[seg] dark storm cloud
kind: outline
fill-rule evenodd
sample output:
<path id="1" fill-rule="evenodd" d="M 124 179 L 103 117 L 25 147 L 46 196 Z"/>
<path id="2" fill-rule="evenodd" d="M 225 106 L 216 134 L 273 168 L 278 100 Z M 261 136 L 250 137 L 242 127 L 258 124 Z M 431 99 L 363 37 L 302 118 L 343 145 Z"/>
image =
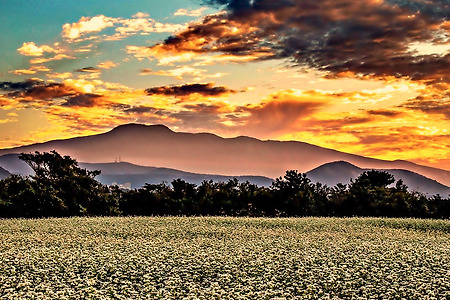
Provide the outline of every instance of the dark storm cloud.
<path id="1" fill-rule="evenodd" d="M 29 98 L 39 100 L 47 100 L 77 94 L 72 88 L 67 86 L 62 83 L 47 83 L 43 81 L 37 80 L 28 80 L 20 82 L 0 82 L 0 90 L 7 91 L 9 92 L 5 95 L 9 97 Z"/>
<path id="2" fill-rule="evenodd" d="M 101 72 L 101 70 L 93 67 L 87 67 L 83 68 L 74 70 L 74 72 L 78 72 L 91 73 L 97 73 Z"/>
<path id="3" fill-rule="evenodd" d="M 129 113 L 134 113 L 138 114 L 151 113 L 155 112 L 156 109 L 152 107 L 146 106 L 133 106 L 135 107 L 128 108 L 124 110 L 124 112 Z"/>
<path id="4" fill-rule="evenodd" d="M 26 91 L 34 87 L 35 86 L 42 84 L 42 81 L 38 80 L 29 79 L 21 82 L 11 82 L 7 81 L 3 82 L 0 82 L 0 90 L 6 91 L 17 92 L 21 92 Z"/>
<path id="5" fill-rule="evenodd" d="M 404 114 L 403 112 L 391 110 L 385 109 L 379 109 L 375 110 L 369 110 L 366 112 L 370 115 L 378 116 L 391 117 L 396 117 L 400 116 Z"/>
<path id="6" fill-rule="evenodd" d="M 103 97 L 101 95 L 93 94 L 87 93 L 89 94 L 81 94 L 77 95 L 67 98 L 66 102 L 63 103 L 62 106 L 73 107 L 92 107 L 97 106 L 98 102 L 97 101 Z"/>
<path id="7" fill-rule="evenodd" d="M 218 96 L 231 93 L 235 93 L 235 91 L 229 89 L 223 86 L 219 86 L 215 87 L 212 83 L 205 84 L 189 84 L 174 86 L 168 86 L 154 87 L 145 90 L 148 95 L 159 95 L 172 96 L 179 97 L 188 96 L 192 94 L 199 94 L 203 96 Z"/>
<path id="8" fill-rule="evenodd" d="M 417 97 L 417 98 L 409 101 L 402 105 L 402 107 L 415 110 L 421 111 L 428 114 L 439 114 L 444 116 L 448 120 L 450 120 L 450 99 L 426 99 L 421 97 Z"/>
<path id="9" fill-rule="evenodd" d="M 438 82 L 450 82 L 450 55 L 422 55 L 412 52 L 410 46 L 414 43 L 445 43 L 449 37 L 449 20 L 450 12 L 449 1 L 427 0 L 388 0 L 384 1 L 370 0 L 286 0 L 282 1 L 262 0 L 207 0 L 206 4 L 222 6 L 228 11 L 222 14 L 205 17 L 202 22 L 192 25 L 186 30 L 168 39 L 162 44 L 154 46 L 169 52 L 186 51 L 199 53 L 218 52 L 236 55 L 245 55 L 264 52 L 273 54 L 260 56 L 260 59 L 268 59 L 283 58 L 288 59 L 295 65 L 303 66 L 329 72 L 330 77 L 356 75 L 379 77 L 394 76 L 426 81 L 429 85 Z"/>

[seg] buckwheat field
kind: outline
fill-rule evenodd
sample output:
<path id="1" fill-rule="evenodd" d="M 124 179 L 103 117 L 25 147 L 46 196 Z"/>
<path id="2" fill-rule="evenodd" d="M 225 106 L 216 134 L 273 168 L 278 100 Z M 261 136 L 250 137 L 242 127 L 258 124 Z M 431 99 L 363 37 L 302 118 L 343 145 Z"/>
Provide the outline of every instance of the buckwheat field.
<path id="1" fill-rule="evenodd" d="M 208 217 L 129 217 L 125 218 L 81 218 L 28 220 L 10 219 L 0 220 L 0 299 L 317 299 L 450 299 L 450 220 L 383 219 L 361 218 L 317 218 L 283 219 Z"/>

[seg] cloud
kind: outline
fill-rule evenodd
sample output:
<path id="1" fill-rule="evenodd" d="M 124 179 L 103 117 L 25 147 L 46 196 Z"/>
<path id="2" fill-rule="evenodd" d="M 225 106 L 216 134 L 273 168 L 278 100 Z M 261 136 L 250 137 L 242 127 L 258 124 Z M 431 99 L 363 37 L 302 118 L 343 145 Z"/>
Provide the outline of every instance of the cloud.
<path id="1" fill-rule="evenodd" d="M 23 55 L 28 56 L 43 56 L 45 52 L 50 53 L 61 53 L 63 49 L 56 48 L 46 45 L 38 46 L 33 42 L 25 42 L 21 47 L 17 49 L 18 52 Z"/>
<path id="2" fill-rule="evenodd" d="M 226 19 L 224 14 L 209 15 L 205 17 L 202 22 L 191 24 L 188 29 L 168 38 L 161 44 L 157 44 L 150 47 L 144 47 L 128 46 L 127 51 L 139 58 L 157 58 L 162 66 L 176 62 L 190 61 L 194 59 L 203 61 L 207 64 L 214 60 L 224 62 L 244 62 L 272 57 L 274 53 L 271 49 L 262 45 L 257 36 L 261 30 L 256 25 L 246 24 Z M 210 55 L 211 53 L 213 57 L 202 57 L 202 55 Z"/>
<path id="3" fill-rule="evenodd" d="M 160 33 L 165 32 L 174 33 L 184 28 L 184 25 L 158 22 L 152 19 L 144 17 L 137 17 L 139 18 L 117 20 L 117 22 L 122 24 L 122 26 L 117 27 L 116 31 L 122 35 L 133 34 L 138 32 L 149 33 L 155 32 Z"/>
<path id="4" fill-rule="evenodd" d="M 38 85 L 31 88 L 18 95 L 16 95 L 26 99 L 29 98 L 39 100 L 48 100 L 58 98 L 75 94 L 77 92 L 73 88 L 60 83 L 47 83 L 49 84 Z"/>
<path id="5" fill-rule="evenodd" d="M 244 121 L 245 130 L 256 136 L 266 136 L 275 137 L 286 132 L 298 130 L 304 120 L 310 117 L 329 104 L 329 100 L 320 98 L 316 99 L 312 96 L 303 95 L 289 90 L 287 91 L 280 91 L 270 95 L 259 104 L 241 107 L 238 111 L 247 115 L 240 118 Z"/>
<path id="6" fill-rule="evenodd" d="M 47 74 L 48 79 L 49 78 L 60 79 L 65 79 L 69 78 L 73 76 L 73 74 L 69 72 L 65 72 L 63 73 L 51 73 Z"/>
<path id="7" fill-rule="evenodd" d="M 9 72 L 12 73 L 13 73 L 17 75 L 28 75 L 35 74 L 38 72 L 48 72 L 52 70 L 42 65 L 36 65 L 38 66 L 33 66 L 28 69 L 20 69 L 12 71 Z"/>
<path id="8" fill-rule="evenodd" d="M 29 69 L 20 69 L 12 71 L 8 72 L 11 73 L 12 73 L 16 75 L 26 75 L 35 74 L 36 72 L 36 71 Z"/>
<path id="9" fill-rule="evenodd" d="M 418 55 L 409 48 L 414 43 L 427 43 L 433 45 L 447 43 L 450 39 L 448 32 L 450 9 L 448 3 L 436 0 L 423 1 L 391 0 L 382 1 L 376 0 L 365 1 L 361 0 L 326 0 L 314 2 L 303 0 L 270 1 L 265 0 L 218 0 L 204 2 L 225 7 L 225 12 L 204 17 L 201 22 L 193 23 L 186 29 L 158 44 L 146 49 L 130 49 L 137 55 L 157 58 L 161 61 L 165 57 L 183 56 L 185 60 L 217 53 L 234 56 L 255 56 L 254 60 L 283 59 L 290 61 L 293 65 L 315 69 L 328 73 L 331 78 L 350 75 L 374 78 L 405 78 L 430 84 L 438 82 L 450 82 L 450 54 L 440 55 Z"/>
<path id="10" fill-rule="evenodd" d="M 91 94 L 87 93 L 89 94 L 81 94 L 69 97 L 62 105 L 62 106 L 73 107 L 93 107 L 98 105 L 98 101 L 103 98 L 101 97 L 103 96 L 95 94 Z"/>
<path id="11" fill-rule="evenodd" d="M 106 62 L 102 62 L 98 64 L 97 63 L 97 67 L 101 69 L 110 69 L 118 66 L 117 65 L 117 64 L 112 61 L 104 61 Z"/>
<path id="12" fill-rule="evenodd" d="M 200 8 L 195 10 L 182 9 L 178 9 L 174 14 L 174 16 L 186 16 L 197 17 L 201 16 L 206 9 L 208 9 L 205 7 Z"/>
<path id="13" fill-rule="evenodd" d="M 208 78 L 219 78 L 228 74 L 219 72 L 214 74 L 206 74 L 207 70 L 196 68 L 191 67 L 186 65 L 174 69 L 154 71 L 150 69 L 142 69 L 140 75 L 150 75 L 167 76 L 174 77 L 177 79 L 182 80 L 186 76 L 191 77 L 195 77 L 193 81 L 200 81 L 204 80 Z"/>
<path id="14" fill-rule="evenodd" d="M 127 108 L 123 111 L 126 113 L 134 113 L 138 114 L 151 113 L 155 112 L 157 110 L 153 107 L 147 106 L 135 106 L 133 107 Z"/>
<path id="15" fill-rule="evenodd" d="M 390 118 L 399 117 L 405 114 L 402 112 L 397 110 L 389 109 L 377 109 L 375 110 L 368 110 L 367 112 L 369 115 L 382 116 Z"/>
<path id="16" fill-rule="evenodd" d="M 401 106 L 409 109 L 418 110 L 427 114 L 439 114 L 444 116 L 448 120 L 450 120 L 450 98 L 444 99 L 424 99 L 421 97 L 416 98 L 416 99 L 408 101 Z"/>
<path id="17" fill-rule="evenodd" d="M 93 87 L 90 87 L 91 84 L 84 83 L 83 81 L 68 80 L 63 83 L 47 82 L 36 79 L 30 79 L 20 82 L 0 82 L 0 90 L 8 92 L 5 96 L 29 102 L 35 100 L 50 100 L 58 98 L 62 98 L 75 96 L 83 94 L 89 94 Z"/>
<path id="18" fill-rule="evenodd" d="M 208 83 L 206 84 L 189 84 L 174 86 L 165 86 L 149 88 L 145 90 L 148 95 L 159 95 L 179 97 L 189 96 L 194 94 L 198 94 L 207 97 L 217 97 L 237 92 L 228 88 L 223 86 L 216 86 L 212 83 Z"/>
<path id="19" fill-rule="evenodd" d="M 0 90 L 7 91 L 18 92 L 22 92 L 33 88 L 43 83 L 41 80 L 33 79 L 27 79 L 27 80 L 20 82 L 9 82 L 11 81 L 0 82 Z"/>
<path id="20" fill-rule="evenodd" d="M 140 33 L 145 35 L 151 33 L 160 33 L 167 32 L 172 34 L 186 27 L 185 25 L 168 23 L 162 23 L 148 17 L 149 15 L 146 13 L 139 12 L 129 19 L 108 17 L 103 15 L 99 15 L 92 17 L 82 17 L 78 22 L 70 24 L 68 23 L 63 25 L 62 31 L 61 35 L 69 42 L 77 42 L 100 39 L 107 41 L 121 40 L 127 36 Z M 110 27 L 115 27 L 116 33 L 111 35 L 91 35 L 94 33 L 98 33 Z M 78 49 L 77 52 L 87 52 L 91 50 L 89 46 L 87 47 Z"/>
<path id="21" fill-rule="evenodd" d="M 74 70 L 75 72 L 88 73 L 97 73 L 101 72 L 101 70 L 93 67 L 85 67 L 83 68 Z"/>
<path id="22" fill-rule="evenodd" d="M 78 38 L 87 33 L 97 32 L 101 31 L 106 28 L 114 26 L 114 19 L 103 15 L 99 15 L 94 17 L 83 17 L 77 22 L 71 24 L 67 23 L 63 25 L 63 29 L 62 36 L 67 39 L 74 40 Z"/>
<path id="23" fill-rule="evenodd" d="M 54 61 L 66 59 L 75 59 L 75 57 L 65 54 L 58 54 L 54 56 L 49 58 L 39 58 L 31 59 L 30 62 L 32 64 L 40 64 L 52 61 Z"/>

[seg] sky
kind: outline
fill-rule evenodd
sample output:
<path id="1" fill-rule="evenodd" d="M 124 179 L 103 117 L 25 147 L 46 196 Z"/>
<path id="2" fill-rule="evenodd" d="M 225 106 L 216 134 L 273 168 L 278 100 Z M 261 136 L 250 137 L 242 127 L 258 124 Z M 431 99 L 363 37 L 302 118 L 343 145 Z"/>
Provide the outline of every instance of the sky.
<path id="1" fill-rule="evenodd" d="M 250 136 L 265 140 L 296 140 L 346 152 L 387 160 L 401 159 L 450 170 L 450 0 L 172 0 L 162 2 L 158 0 L 99 0 L 95 1 L 77 0 L 0 0 L 0 148 L 10 147 L 105 132 L 119 125 L 130 123 L 163 124 L 175 131 L 192 132 L 210 132 L 225 137 Z"/>

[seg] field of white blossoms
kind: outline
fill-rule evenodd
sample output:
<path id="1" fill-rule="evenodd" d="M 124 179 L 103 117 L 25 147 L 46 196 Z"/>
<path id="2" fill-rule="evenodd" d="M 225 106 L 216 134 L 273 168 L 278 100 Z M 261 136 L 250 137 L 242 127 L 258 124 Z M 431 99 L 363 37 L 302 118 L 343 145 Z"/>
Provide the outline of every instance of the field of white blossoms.
<path id="1" fill-rule="evenodd" d="M 395 299 L 450 299 L 450 220 L 430 220 L 354 218 L 314 218 L 284 219 L 209 217 L 126 217 L 120 218 L 84 218 L 28 220 L 8 219 L 0 220 L 0 299 L 240 299 Z"/>

